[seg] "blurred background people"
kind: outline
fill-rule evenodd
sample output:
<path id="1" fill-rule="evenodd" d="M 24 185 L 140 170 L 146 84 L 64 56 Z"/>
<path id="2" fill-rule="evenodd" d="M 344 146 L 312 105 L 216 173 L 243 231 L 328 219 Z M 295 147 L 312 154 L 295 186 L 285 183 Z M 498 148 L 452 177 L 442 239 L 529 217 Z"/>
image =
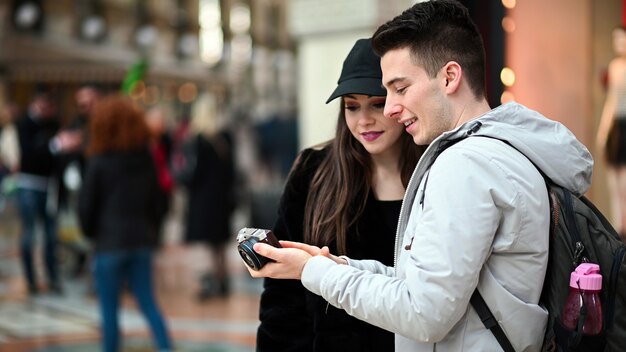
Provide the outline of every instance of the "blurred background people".
<path id="1" fill-rule="evenodd" d="M 88 131 L 89 117 L 94 107 L 104 96 L 102 89 L 95 85 L 84 85 L 79 88 L 74 95 L 77 113 L 67 127 L 67 129 L 81 132 L 83 135 L 83 144 L 79 150 L 68 158 L 68 164 L 77 163 L 74 165 L 78 167 L 81 175 L 83 175 L 85 170 L 85 162 L 84 150 L 88 142 Z"/>
<path id="2" fill-rule="evenodd" d="M 94 273 L 96 288 L 101 310 L 103 352 L 120 351 L 120 337 L 118 313 L 122 291 L 127 283 L 150 327 L 158 351 L 170 351 L 172 346 L 165 322 L 159 309 L 153 291 L 152 262 L 154 249 L 158 242 L 158 227 L 165 209 L 154 162 L 149 150 L 150 134 L 143 113 L 124 97 L 112 96 L 97 104 L 90 118 L 89 126 L 88 165 L 79 200 L 79 214 L 83 232 L 93 240 L 95 250 Z"/>
<path id="3" fill-rule="evenodd" d="M 72 277 L 79 277 L 86 272 L 90 247 L 81 232 L 77 219 L 78 195 L 84 176 L 86 165 L 85 149 L 88 142 L 88 131 L 89 117 L 96 103 L 103 98 L 104 94 L 101 88 L 95 85 L 87 84 L 78 88 L 74 95 L 74 100 L 77 112 L 65 129 L 82 135 L 82 145 L 72 153 L 67 153 L 63 159 L 63 168 L 60 197 L 60 219 L 62 224 L 61 231 L 61 236 L 64 240 L 64 247 L 68 249 L 68 255 L 73 256 L 67 260 L 72 265 L 69 269 Z"/>
<path id="4" fill-rule="evenodd" d="M 34 96 L 24 115 L 18 118 L 15 123 L 18 137 L 20 154 L 19 163 L 19 172 L 17 176 L 17 203 L 20 215 L 22 230 L 20 251 L 29 294 L 36 294 L 39 290 L 37 284 L 33 256 L 35 240 L 35 230 L 37 221 L 42 220 L 45 237 L 44 251 L 44 262 L 47 275 L 49 291 L 58 293 L 62 291 L 57 265 L 56 251 L 57 247 L 57 234 L 56 223 L 58 207 L 59 158 L 61 154 L 75 150 L 81 145 L 82 136 L 73 132 L 65 131 L 59 132 L 59 125 L 56 102 L 50 92 L 42 87 Z"/>
<path id="5" fill-rule="evenodd" d="M 5 175 L 17 171 L 19 164 L 20 151 L 19 150 L 19 145 L 15 123 L 18 116 L 18 111 L 17 107 L 13 102 L 5 106 L 0 112 L 0 166 L 2 174 Z"/>
<path id="6" fill-rule="evenodd" d="M 613 47 L 617 56 L 610 61 L 608 73 L 608 90 L 606 99 L 603 109 L 597 137 L 598 150 L 603 151 L 607 167 L 608 184 L 610 192 L 613 224 L 624 240 L 626 233 L 626 28 L 618 27 L 613 30 Z"/>
<path id="7" fill-rule="evenodd" d="M 18 112 L 16 104 L 10 103 L 0 109 L 0 213 L 4 210 L 8 201 L 12 199 L 15 192 L 15 177 L 11 177 L 18 171 L 20 153 L 19 148 L 19 143 L 16 130 L 14 123 L 17 117 Z"/>
<path id="8" fill-rule="evenodd" d="M 208 272 L 202 276 L 198 298 L 202 300 L 215 296 L 225 296 L 229 294 L 230 288 L 226 260 L 226 247 L 235 238 L 230 229 L 232 215 L 236 205 L 234 188 L 235 176 L 233 141 L 231 134 L 225 126 L 224 117 L 218 116 L 214 99 L 205 95 L 194 107 L 192 111 L 188 137 L 185 147 L 186 171 L 177 174 L 186 188 L 188 198 L 185 221 L 185 240 L 190 243 L 200 243 L 208 245 L 212 262 Z"/>
<path id="9" fill-rule="evenodd" d="M 170 170 L 172 142 L 169 132 L 169 121 L 171 114 L 169 110 L 164 106 L 158 105 L 147 110 L 146 115 L 146 121 L 151 135 L 150 148 L 156 167 L 158 175 L 159 184 L 163 193 L 166 209 L 169 210 L 172 196 L 174 189 L 174 180 Z M 161 234 L 162 222 L 159 227 Z"/>
<path id="10" fill-rule="evenodd" d="M 80 188 L 81 182 L 84 175 L 86 165 L 85 150 L 88 143 L 88 131 L 89 117 L 96 103 L 103 98 L 103 93 L 101 89 L 94 85 L 84 85 L 79 88 L 74 95 L 77 112 L 65 129 L 79 133 L 83 136 L 80 148 L 65 156 L 64 163 L 64 176 L 66 176 L 64 180 L 65 191 L 70 193 L 75 192 Z M 71 199 L 69 199 L 67 205 L 71 207 Z M 71 177 L 67 174 L 73 174 Z"/>

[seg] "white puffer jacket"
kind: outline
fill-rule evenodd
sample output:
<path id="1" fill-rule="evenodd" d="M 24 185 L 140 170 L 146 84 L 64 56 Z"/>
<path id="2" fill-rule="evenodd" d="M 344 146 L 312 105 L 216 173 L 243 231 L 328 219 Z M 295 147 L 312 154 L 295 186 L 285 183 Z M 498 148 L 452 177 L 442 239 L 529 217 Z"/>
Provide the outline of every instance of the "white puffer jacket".
<path id="1" fill-rule="evenodd" d="M 501 349 L 493 334 L 486 329 L 468 302 L 476 286 L 517 351 L 539 351 L 547 319 L 547 312 L 538 305 L 548 258 L 549 206 L 544 180 L 532 163 L 556 183 L 579 195 L 584 193 L 590 186 L 593 161 L 589 152 L 566 127 L 516 103 L 510 103 L 499 107 L 437 138 L 429 147 L 416 167 L 405 196 L 398 226 L 395 268 L 384 266 L 378 262 L 349 260 L 349 265 L 336 265 L 329 259 L 317 255 L 306 263 L 301 279 L 305 287 L 356 317 L 396 333 L 396 351 L 497 351 Z M 490 136 L 507 141 L 524 155 L 499 140 L 474 136 Z M 446 149 L 443 145 L 457 139 L 464 139 Z"/>

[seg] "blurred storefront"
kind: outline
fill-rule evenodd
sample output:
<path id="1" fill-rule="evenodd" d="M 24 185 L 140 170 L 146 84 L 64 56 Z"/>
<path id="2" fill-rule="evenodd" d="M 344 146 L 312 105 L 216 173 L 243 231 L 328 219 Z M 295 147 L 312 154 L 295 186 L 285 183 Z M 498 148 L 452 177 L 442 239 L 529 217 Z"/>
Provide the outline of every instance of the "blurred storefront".
<path id="1" fill-rule="evenodd" d="M 286 26 L 288 0 L 1 0 L 0 7 L 0 110 L 14 102 L 20 110 L 26 109 L 34 93 L 43 86 L 53 91 L 58 99 L 62 124 L 70 124 L 77 114 L 74 93 L 84 84 L 97 85 L 107 92 L 121 91 L 124 82 L 133 72 L 139 77 L 129 95 L 147 109 L 156 104 L 169 106 L 173 131 L 188 119 L 196 102 L 213 101 L 219 118 L 235 126 L 239 167 L 244 188 L 254 191 L 272 189 L 271 200 L 278 193 L 297 151 L 295 46 Z M 272 206 L 265 206 L 273 217 Z"/>
<path id="2" fill-rule="evenodd" d="M 150 7 L 147 2 L 111 1 L 3 1 L 0 10 L 1 21 L 0 40 L 3 49 L 0 53 L 1 82 L 4 87 L 5 98 L 15 102 L 23 108 L 36 88 L 43 84 L 54 90 L 60 99 L 62 116 L 72 116 L 73 92 L 82 84 L 96 84 L 112 90 L 119 88 L 131 64 L 143 57 L 147 57 L 151 65 L 145 80 L 156 87 L 160 98 L 171 99 L 172 89 L 190 81 L 198 85 L 209 85 L 214 79 L 199 62 L 192 57 L 181 59 L 176 56 L 175 45 L 180 36 L 176 27 L 169 26 L 168 13 L 176 13 L 176 8 L 169 9 L 160 2 L 160 7 Z M 197 13 L 197 7 L 188 5 L 189 13 Z"/>
<path id="3" fill-rule="evenodd" d="M 242 139 L 242 144 L 253 144 L 241 158 L 253 170 L 261 159 L 279 170 L 277 176 L 254 173 L 280 184 L 296 151 L 332 138 L 338 106 L 336 102 L 328 105 L 323 103 L 335 85 L 344 57 L 356 39 L 370 36 L 377 27 L 413 4 L 417 0 L 1 0 L 0 8 L 0 108 L 8 99 L 23 109 L 39 84 L 51 86 L 60 95 L 63 118 L 74 116 L 73 92 L 82 84 L 93 83 L 115 90 L 119 89 L 130 68 L 143 58 L 150 64 L 136 99 L 146 105 L 165 103 L 173 106 L 177 119 L 185 117 L 194 101 L 203 94 L 213 95 L 222 114 L 239 125 L 261 134 L 252 139 Z M 565 124 L 593 151 L 594 138 L 605 95 L 604 76 L 608 62 L 614 55 L 611 45 L 611 29 L 619 24 L 623 1 L 462 0 L 472 13 L 484 37 L 487 50 L 489 99 L 492 105 L 513 99 Z M 602 181 L 595 181 L 591 197 L 606 211 L 608 207 Z M 596 169 L 596 180 L 604 180 L 602 161 Z M 290 136 L 287 142 L 276 136 L 276 131 Z M 265 154 L 285 151 L 279 158 Z"/>
<path id="4" fill-rule="evenodd" d="M 284 26 L 285 1 L 188 0 L 6 0 L 0 2 L 0 82 L 2 99 L 14 101 L 23 108 L 38 85 L 45 84 L 55 90 L 62 102 L 62 112 L 71 115 L 72 109 L 72 94 L 81 84 L 97 84 L 113 90 L 119 89 L 129 70 L 142 59 L 147 62 L 148 68 L 143 78 L 144 90 L 135 97 L 147 105 L 164 102 L 179 106 L 191 104 L 200 93 L 207 92 L 215 96 L 224 110 L 234 104 L 227 96 L 234 94 L 239 96 L 237 104 L 247 108 L 265 100 L 274 100 L 263 104 L 274 105 L 283 98 L 268 93 L 274 91 L 286 93 L 287 99 L 295 94 L 288 82 L 282 82 L 282 90 L 274 83 L 275 73 L 285 65 L 276 65 L 276 60 L 293 61 L 293 50 Z M 290 71 L 288 76 L 296 76 Z"/>

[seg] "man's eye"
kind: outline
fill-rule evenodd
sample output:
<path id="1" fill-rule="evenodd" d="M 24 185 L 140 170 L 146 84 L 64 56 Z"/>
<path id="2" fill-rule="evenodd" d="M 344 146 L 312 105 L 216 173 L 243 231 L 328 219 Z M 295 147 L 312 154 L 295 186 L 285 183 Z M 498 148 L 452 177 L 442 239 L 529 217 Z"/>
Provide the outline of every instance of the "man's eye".
<path id="1" fill-rule="evenodd" d="M 397 94 L 402 94 L 406 91 L 406 87 L 400 87 L 402 88 L 397 88 L 396 91 Z"/>

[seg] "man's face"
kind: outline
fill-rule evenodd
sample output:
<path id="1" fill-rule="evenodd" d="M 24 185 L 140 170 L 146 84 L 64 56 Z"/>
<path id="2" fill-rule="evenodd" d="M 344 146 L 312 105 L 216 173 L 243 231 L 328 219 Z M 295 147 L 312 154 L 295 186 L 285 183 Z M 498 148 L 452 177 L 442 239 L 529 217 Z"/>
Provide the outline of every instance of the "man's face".
<path id="1" fill-rule="evenodd" d="M 42 96 L 36 97 L 34 101 L 34 106 L 36 110 L 36 114 L 41 118 L 46 119 L 51 119 L 56 117 L 57 112 L 57 107 L 55 103 L 52 98 L 47 96 L 43 95 Z"/>
<path id="2" fill-rule="evenodd" d="M 454 128 L 453 116 L 451 106 L 444 93 L 445 87 L 445 78 L 440 70 L 435 78 L 430 78 L 425 70 L 413 61 L 408 48 L 390 50 L 381 57 L 381 66 L 383 74 L 382 82 L 388 93 L 384 113 L 385 117 L 397 120 L 400 123 L 405 125 L 405 131 L 412 135 L 414 142 L 418 145 L 428 145 L 441 134 Z"/>
<path id="3" fill-rule="evenodd" d="M 82 88 L 76 93 L 76 97 L 77 109 L 79 113 L 86 115 L 90 113 L 97 100 L 99 96 L 97 92 L 90 88 Z"/>

